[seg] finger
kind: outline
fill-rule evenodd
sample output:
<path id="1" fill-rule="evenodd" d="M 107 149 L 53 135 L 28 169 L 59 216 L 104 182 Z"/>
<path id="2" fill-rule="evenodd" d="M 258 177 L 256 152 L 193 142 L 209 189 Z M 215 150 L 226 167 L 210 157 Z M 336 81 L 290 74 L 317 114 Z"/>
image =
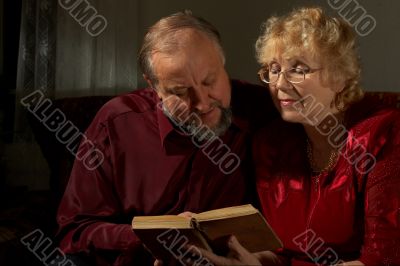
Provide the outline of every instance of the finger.
<path id="1" fill-rule="evenodd" d="M 191 245 L 185 245 L 184 249 L 182 249 L 182 251 L 185 255 L 182 257 L 180 261 L 183 265 L 188 266 L 208 265 L 208 261 L 206 259 L 199 255 L 200 253 L 195 246 Z"/>
<path id="2" fill-rule="evenodd" d="M 163 264 L 164 263 L 160 260 L 155 260 L 154 265 L 155 266 L 162 266 Z"/>
<path id="3" fill-rule="evenodd" d="M 194 213 L 188 211 L 178 214 L 178 216 L 188 218 L 192 218 Z"/>
<path id="4" fill-rule="evenodd" d="M 229 246 L 231 252 L 237 254 L 232 254 L 241 264 L 246 265 L 261 265 L 259 259 L 242 246 L 236 237 L 232 235 L 229 240 L 228 243 L 228 248 Z"/>
<path id="5" fill-rule="evenodd" d="M 233 235 L 231 235 L 228 241 L 228 246 L 230 250 L 236 253 L 241 256 L 250 254 L 250 252 L 241 245 L 237 238 Z"/>

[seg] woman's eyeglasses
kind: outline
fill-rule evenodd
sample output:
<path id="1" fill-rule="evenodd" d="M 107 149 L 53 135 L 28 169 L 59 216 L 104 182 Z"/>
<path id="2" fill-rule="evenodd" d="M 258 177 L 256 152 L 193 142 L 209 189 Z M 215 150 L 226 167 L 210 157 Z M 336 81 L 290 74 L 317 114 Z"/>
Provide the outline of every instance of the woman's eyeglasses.
<path id="1" fill-rule="evenodd" d="M 272 84 L 277 82 L 279 78 L 280 75 L 283 74 L 285 78 L 288 82 L 296 84 L 304 81 L 307 74 L 310 74 L 322 69 L 323 68 L 316 69 L 312 69 L 306 68 L 308 69 L 298 68 L 293 68 L 283 71 L 279 71 L 273 68 L 262 68 L 258 73 L 259 77 L 261 81 L 267 84 Z"/>

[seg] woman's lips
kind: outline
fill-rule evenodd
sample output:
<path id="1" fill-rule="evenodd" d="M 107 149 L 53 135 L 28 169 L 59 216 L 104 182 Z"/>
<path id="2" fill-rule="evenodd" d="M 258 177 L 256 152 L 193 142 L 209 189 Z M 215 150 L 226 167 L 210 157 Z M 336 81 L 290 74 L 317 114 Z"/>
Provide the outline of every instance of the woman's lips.
<path id="1" fill-rule="evenodd" d="M 296 101 L 296 100 L 289 99 L 285 99 L 283 100 L 279 100 L 280 106 L 285 107 L 289 107 L 293 105 Z"/>

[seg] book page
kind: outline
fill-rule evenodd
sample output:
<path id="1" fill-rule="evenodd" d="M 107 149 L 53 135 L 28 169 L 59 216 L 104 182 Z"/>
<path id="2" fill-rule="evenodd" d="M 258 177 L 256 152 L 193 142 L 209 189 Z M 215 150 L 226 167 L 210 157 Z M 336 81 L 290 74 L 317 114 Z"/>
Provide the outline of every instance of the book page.
<path id="1" fill-rule="evenodd" d="M 132 228 L 135 229 L 155 229 L 160 228 L 158 229 L 181 228 L 188 228 L 186 229 L 192 228 L 190 219 L 184 217 L 173 215 L 166 215 L 162 216 L 137 216 L 133 218 L 132 224 Z"/>
<path id="2" fill-rule="evenodd" d="M 236 217 L 258 213 L 258 210 L 254 208 L 251 204 L 246 204 L 248 205 L 243 205 L 237 206 L 218 209 L 213 210 L 196 214 L 193 215 L 193 219 L 194 217 L 197 221 L 214 220 L 223 219 L 232 217 Z"/>

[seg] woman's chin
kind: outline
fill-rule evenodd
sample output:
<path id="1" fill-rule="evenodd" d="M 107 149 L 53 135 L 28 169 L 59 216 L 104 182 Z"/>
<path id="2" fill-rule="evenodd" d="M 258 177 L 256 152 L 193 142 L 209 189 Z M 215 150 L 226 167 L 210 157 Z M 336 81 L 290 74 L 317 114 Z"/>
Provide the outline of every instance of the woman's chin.
<path id="1" fill-rule="evenodd" d="M 292 123 L 303 123 L 305 122 L 305 118 L 298 113 L 299 112 L 294 111 L 292 112 L 281 112 L 281 116 L 284 121 Z"/>

